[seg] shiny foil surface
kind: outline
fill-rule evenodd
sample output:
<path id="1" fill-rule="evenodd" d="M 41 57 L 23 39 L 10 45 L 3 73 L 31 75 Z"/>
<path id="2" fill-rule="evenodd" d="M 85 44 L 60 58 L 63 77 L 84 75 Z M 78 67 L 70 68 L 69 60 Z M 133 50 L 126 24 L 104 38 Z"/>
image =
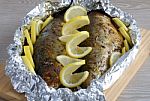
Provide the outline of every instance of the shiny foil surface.
<path id="1" fill-rule="evenodd" d="M 134 61 L 136 55 L 139 49 L 139 47 L 141 40 L 140 30 L 139 29 L 136 22 L 131 15 L 112 5 L 109 0 L 62 0 L 51 2 L 50 0 L 46 0 L 40 4 L 28 13 L 24 18 L 22 22 L 22 25 L 17 29 L 15 34 L 14 35 L 14 43 L 10 44 L 8 48 L 9 60 L 8 58 L 5 70 L 7 75 L 11 78 L 11 82 L 15 90 L 20 93 L 25 93 L 25 97 L 26 96 L 28 101 L 105 101 L 105 96 L 102 92 L 107 89 L 113 85 L 119 78 L 132 61 Z M 23 27 L 29 24 L 32 19 L 37 16 L 42 17 L 56 13 L 70 6 L 71 5 L 80 5 L 86 8 L 88 11 L 100 9 L 112 17 L 118 17 L 128 25 L 129 25 L 130 33 L 131 38 L 134 45 L 132 49 L 131 49 L 116 62 L 113 67 L 110 68 L 102 77 L 98 77 L 91 82 L 90 86 L 87 87 L 87 89 L 80 89 L 76 92 L 72 92 L 69 88 L 63 88 L 55 89 L 51 87 L 48 87 L 45 81 L 38 75 L 34 75 L 28 71 L 21 57 L 22 47 L 24 42 Z"/>

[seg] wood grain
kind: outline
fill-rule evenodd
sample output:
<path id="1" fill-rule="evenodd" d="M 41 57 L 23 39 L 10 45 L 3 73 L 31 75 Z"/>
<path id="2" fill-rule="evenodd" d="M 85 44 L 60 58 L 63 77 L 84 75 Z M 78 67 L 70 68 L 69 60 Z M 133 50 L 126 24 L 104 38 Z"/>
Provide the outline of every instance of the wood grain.
<path id="1" fill-rule="evenodd" d="M 124 90 L 120 96 L 117 101 L 149 101 L 150 97 L 150 84 L 149 77 L 150 77 L 149 73 L 150 69 L 149 70 L 150 66 L 150 58 L 148 58 L 148 59 L 143 66 L 132 80 Z"/>
<path id="2" fill-rule="evenodd" d="M 141 29 L 142 37 L 142 43 L 141 43 L 139 51 L 137 56 L 136 57 L 136 58 L 132 64 L 127 68 L 123 74 L 119 79 L 112 87 L 105 91 L 106 99 L 108 101 L 116 101 L 116 100 L 122 91 L 134 76 L 147 58 L 149 57 L 150 49 L 149 50 L 150 44 L 150 37 L 149 35 L 150 31 L 142 30 Z M 143 56 L 143 58 L 140 57 Z"/>
<path id="3" fill-rule="evenodd" d="M 37 5 L 40 1 L 41 0 L 0 0 L 0 24 L 0 64 L 6 65 L 5 64 L 5 62 L 8 57 L 6 50 L 6 48 L 9 44 L 13 42 L 13 34 L 17 28 L 21 23 L 21 20 L 26 14 L 28 12 Z M 142 67 L 141 69 L 132 80 L 124 91 L 118 99 L 118 101 L 149 101 L 150 97 L 150 81 L 149 79 L 150 75 L 149 70 L 150 72 L 150 58 L 148 58 L 148 59 Z M 119 7 L 125 11 L 126 11 L 132 14 L 137 21 L 140 27 L 150 29 L 150 6 L 150 1 L 148 0 L 112 0 L 112 3 L 118 7 Z M 0 86 L 1 88 L 1 84 Z"/>

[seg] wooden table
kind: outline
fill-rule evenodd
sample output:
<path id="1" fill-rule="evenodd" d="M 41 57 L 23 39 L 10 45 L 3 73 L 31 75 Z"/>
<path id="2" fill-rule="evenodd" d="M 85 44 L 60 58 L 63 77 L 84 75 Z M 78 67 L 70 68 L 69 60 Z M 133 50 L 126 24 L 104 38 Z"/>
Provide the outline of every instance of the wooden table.
<path id="1" fill-rule="evenodd" d="M 40 1 L 41 0 L 0 0 L 0 43 L 0 67 L 4 67 L 5 63 L 5 62 L 8 57 L 6 50 L 6 48 L 13 40 L 13 34 L 17 28 L 21 23 L 21 20 L 26 14 L 28 12 L 37 5 Z M 136 100 L 143 101 L 149 101 L 150 97 L 150 81 L 149 79 L 150 75 L 149 70 L 150 72 L 150 58 L 148 58 L 148 59 L 136 75 L 129 84 L 124 90 L 120 96 L 117 101 L 138 101 Z M 134 15 L 135 18 L 138 22 L 140 26 L 140 27 L 145 28 L 150 30 L 150 23 L 149 25 L 150 19 L 150 9 L 149 4 L 150 6 L 150 1 L 146 0 L 139 1 L 139 0 L 116 0 L 118 1 L 112 0 L 113 4 L 114 4 L 119 7 L 130 13 Z M 0 101 L 2 100 L 1 98 Z M 0 86 L 1 88 L 1 84 Z"/>

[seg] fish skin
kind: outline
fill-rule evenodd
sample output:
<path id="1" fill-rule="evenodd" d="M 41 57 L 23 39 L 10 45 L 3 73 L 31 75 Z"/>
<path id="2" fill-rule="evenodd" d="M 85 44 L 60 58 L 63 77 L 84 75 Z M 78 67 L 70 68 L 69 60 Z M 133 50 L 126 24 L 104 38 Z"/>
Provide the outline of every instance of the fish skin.
<path id="1" fill-rule="evenodd" d="M 105 14 L 99 12 L 101 11 L 92 11 L 88 14 L 90 21 L 90 25 L 88 25 L 80 29 L 80 30 L 87 31 L 90 33 L 90 37 L 82 43 L 81 42 L 80 46 L 89 47 L 93 47 L 92 52 L 83 58 L 84 59 L 86 60 L 86 64 L 80 68 L 77 72 L 85 71 L 89 71 L 89 76 L 87 80 L 82 84 L 82 87 L 85 88 L 90 84 L 91 80 L 101 76 L 107 70 L 110 68 L 109 63 L 109 59 L 111 55 L 111 53 L 116 51 L 120 52 L 123 46 L 123 38 L 121 35 L 114 26 L 111 21 L 111 20 L 112 19 Z M 59 41 L 58 37 L 62 36 L 61 35 L 61 31 L 64 21 L 62 12 L 61 14 L 57 15 L 54 19 L 44 30 L 37 40 L 34 47 L 34 53 L 33 55 L 35 63 L 36 69 L 37 74 L 38 74 L 46 81 L 49 86 L 57 88 L 60 86 L 59 73 L 62 67 L 62 65 L 56 60 L 56 56 L 61 55 L 67 55 L 65 48 L 65 45 L 61 42 Z"/>
<path id="2" fill-rule="evenodd" d="M 87 85 L 89 85 L 91 80 L 97 78 L 95 77 L 99 77 L 102 75 L 110 68 L 109 64 L 109 60 L 112 53 L 117 51 L 120 52 L 123 46 L 123 38 L 121 34 L 120 34 L 112 23 L 111 20 L 111 18 L 105 14 L 101 13 L 98 11 L 93 11 L 88 14 L 90 21 L 90 25 L 86 26 L 80 29 L 82 30 L 86 30 L 90 33 L 90 37 L 80 45 L 83 46 L 89 46 L 93 48 L 91 53 L 90 53 L 85 57 L 84 58 L 86 61 L 86 65 L 85 65 L 81 67 L 81 71 L 89 71 L 89 75 L 87 79 L 83 84 L 83 87 L 87 87 Z"/>
<path id="3" fill-rule="evenodd" d="M 46 82 L 48 85 L 49 86 L 56 88 L 58 88 L 61 84 L 59 78 L 59 74 L 62 67 L 62 65 L 56 60 L 56 56 L 64 54 L 66 54 L 65 47 L 65 45 L 57 38 L 61 36 L 61 31 L 63 18 L 61 14 L 60 16 L 58 16 L 43 30 L 41 34 L 38 38 L 34 46 L 34 52 L 33 57 L 35 64 L 35 69 L 36 73 L 42 77 Z"/>

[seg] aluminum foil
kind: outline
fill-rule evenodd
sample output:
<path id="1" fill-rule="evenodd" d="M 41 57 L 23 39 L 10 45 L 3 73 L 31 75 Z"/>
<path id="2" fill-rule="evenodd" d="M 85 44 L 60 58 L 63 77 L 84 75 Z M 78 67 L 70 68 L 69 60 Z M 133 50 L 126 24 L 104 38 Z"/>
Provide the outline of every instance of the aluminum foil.
<path id="1" fill-rule="evenodd" d="M 36 7 L 32 10 L 24 17 L 22 25 L 17 29 L 15 34 L 14 37 L 14 43 L 9 46 L 8 49 L 9 58 L 7 61 L 6 69 L 5 70 L 7 75 L 11 78 L 11 82 L 14 88 L 17 92 L 24 93 L 27 98 L 28 101 L 105 101 L 105 98 L 103 92 L 105 90 L 112 86 L 119 78 L 132 61 L 134 61 L 136 55 L 138 51 L 141 40 L 140 30 L 139 29 L 136 22 L 131 15 L 127 13 L 112 5 L 109 0 L 72 0 L 74 1 L 68 0 L 61 0 L 53 2 L 52 2 L 48 0 L 44 2 L 43 2 Z M 103 76 L 92 80 L 90 86 L 87 87 L 87 89 L 79 89 L 78 91 L 74 92 L 67 88 L 63 88 L 55 89 L 51 87 L 48 87 L 45 81 L 38 75 L 34 75 L 28 71 L 22 60 L 21 55 L 24 38 L 22 31 L 24 26 L 30 23 L 31 20 L 36 16 L 43 17 L 51 14 L 56 13 L 70 6 L 71 5 L 80 5 L 84 7 L 89 11 L 99 9 L 103 10 L 105 12 L 112 17 L 118 17 L 128 25 L 130 30 L 130 35 L 134 44 L 133 48 L 129 51 L 116 62 L 113 67 L 108 70 Z"/>

